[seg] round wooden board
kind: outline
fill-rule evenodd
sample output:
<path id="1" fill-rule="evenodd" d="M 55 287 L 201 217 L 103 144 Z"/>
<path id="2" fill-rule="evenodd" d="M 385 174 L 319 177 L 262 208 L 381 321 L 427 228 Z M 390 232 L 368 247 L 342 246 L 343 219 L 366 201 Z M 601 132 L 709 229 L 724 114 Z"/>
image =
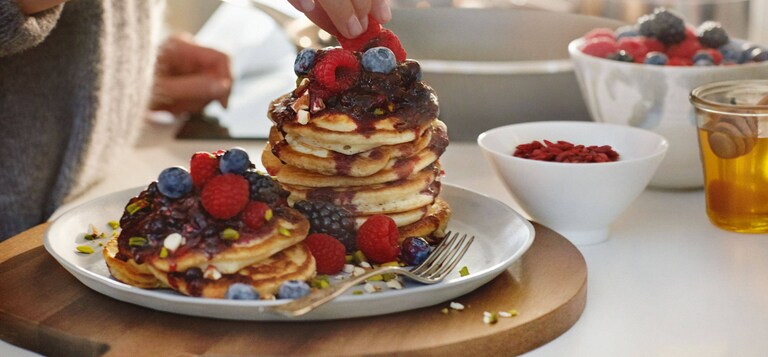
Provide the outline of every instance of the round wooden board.
<path id="1" fill-rule="evenodd" d="M 36 227 L 0 244 L 0 281 L 4 282 L 0 294 L 0 339 L 45 355 L 201 355 L 409 355 L 508 355 L 525 353 L 552 340 L 576 323 L 586 304 L 587 268 L 583 257 L 576 247 L 554 231 L 535 223 L 536 237 L 528 252 L 509 269 L 491 282 L 471 293 L 454 300 L 465 305 L 465 310 L 440 313 L 449 302 L 425 308 L 377 317 L 313 322 L 262 322 L 219 320 L 165 313 L 111 299 L 84 286 L 58 264 L 42 247 L 42 240 L 47 224 Z M 520 314 L 491 325 L 483 323 L 483 311 L 503 311 L 514 309 Z"/>

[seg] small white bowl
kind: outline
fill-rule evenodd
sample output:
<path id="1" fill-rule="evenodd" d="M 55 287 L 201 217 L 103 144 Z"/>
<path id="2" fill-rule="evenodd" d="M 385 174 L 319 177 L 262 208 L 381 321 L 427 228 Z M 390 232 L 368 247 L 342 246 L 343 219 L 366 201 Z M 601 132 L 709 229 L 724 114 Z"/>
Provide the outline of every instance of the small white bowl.
<path id="1" fill-rule="evenodd" d="M 602 242 L 608 238 L 610 226 L 643 191 L 666 154 L 669 145 L 665 138 L 650 131 L 622 125 L 590 122 L 554 121 L 544 121 L 508 125 L 496 128 L 483 133 L 478 137 L 478 143 L 489 162 L 515 200 L 530 218 L 558 232 L 575 244 L 580 245 Z M 618 161 L 603 163 L 567 163 L 549 162 L 513 157 L 517 145 L 529 143 L 535 140 L 566 141 L 576 145 L 610 145 L 620 156 Z"/>
<path id="2" fill-rule="evenodd" d="M 723 66 L 695 67 L 659 66 L 615 61 L 584 54 L 581 50 L 585 40 L 580 38 L 571 42 L 568 47 L 581 92 L 593 121 L 627 125 L 651 130 L 667 138 L 670 146 L 668 154 L 649 184 L 656 187 L 678 189 L 703 188 L 703 172 L 699 156 L 695 111 L 689 100 L 689 94 L 695 88 L 703 84 L 728 80 L 768 78 L 768 62 Z"/>

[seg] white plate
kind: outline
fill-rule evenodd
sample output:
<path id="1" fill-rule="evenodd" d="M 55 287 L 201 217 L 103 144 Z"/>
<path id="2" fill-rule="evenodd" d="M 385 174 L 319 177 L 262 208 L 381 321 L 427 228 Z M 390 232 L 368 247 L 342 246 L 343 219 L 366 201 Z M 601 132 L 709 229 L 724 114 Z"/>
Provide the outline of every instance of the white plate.
<path id="1" fill-rule="evenodd" d="M 409 283 L 401 290 L 387 290 L 371 294 L 354 295 L 350 292 L 306 315 L 294 320 L 326 320 L 388 314 L 438 304 L 455 298 L 470 292 L 486 283 L 504 271 L 530 247 L 534 238 L 534 228 L 526 219 L 504 203 L 484 195 L 444 183 L 441 197 L 451 205 L 453 212 L 448 229 L 476 236 L 475 241 L 457 267 L 467 266 L 470 272 L 468 276 L 461 277 L 456 269 L 443 282 L 432 285 Z M 119 219 L 128 199 L 140 192 L 141 187 L 111 194 L 84 204 L 65 213 L 53 223 L 47 232 L 44 241 L 45 248 L 59 263 L 85 285 L 98 292 L 119 300 L 162 311 L 187 315 L 240 320 L 289 320 L 289 318 L 259 311 L 260 306 L 282 304 L 280 300 L 266 301 L 243 301 L 189 297 L 177 293 L 169 289 L 149 290 L 134 287 L 120 282 L 111 277 L 96 243 L 85 241 L 83 237 L 89 225 L 106 228 L 106 222 Z M 76 247 L 81 244 L 90 244 L 96 247 L 96 253 L 88 255 L 76 252 Z"/>

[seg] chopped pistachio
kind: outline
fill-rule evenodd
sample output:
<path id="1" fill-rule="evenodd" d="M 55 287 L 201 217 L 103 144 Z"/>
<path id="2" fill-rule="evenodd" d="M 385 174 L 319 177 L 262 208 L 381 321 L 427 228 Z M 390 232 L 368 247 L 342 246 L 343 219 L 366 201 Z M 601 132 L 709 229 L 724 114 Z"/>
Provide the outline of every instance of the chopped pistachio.
<path id="1" fill-rule="evenodd" d="M 278 233 L 284 236 L 289 237 L 291 236 L 291 232 L 287 229 L 283 227 L 278 227 Z"/>
<path id="2" fill-rule="evenodd" d="M 131 215 L 148 206 L 149 204 L 147 201 L 143 200 L 138 200 L 132 203 L 131 203 L 126 207 L 126 211 Z"/>
<path id="3" fill-rule="evenodd" d="M 396 261 L 390 261 L 392 262 L 388 262 L 380 264 L 380 266 L 399 266 L 399 263 Z"/>
<path id="4" fill-rule="evenodd" d="M 467 266 L 463 266 L 460 270 L 459 272 L 461 277 L 468 276 L 470 274 Z"/>
<path id="5" fill-rule="evenodd" d="M 355 290 L 351 293 L 354 295 L 362 295 L 365 293 L 361 290 Z"/>
<path id="6" fill-rule="evenodd" d="M 388 111 L 390 112 L 394 111 L 394 103 L 390 102 L 387 107 Z"/>
<path id="7" fill-rule="evenodd" d="M 506 311 L 513 317 L 518 315 L 518 311 L 515 309 L 511 309 Z"/>
<path id="8" fill-rule="evenodd" d="M 311 281 L 310 284 L 312 287 L 320 289 L 324 289 L 330 286 L 327 276 L 318 276 Z"/>
<path id="9" fill-rule="evenodd" d="M 346 254 L 348 255 L 345 255 L 345 263 L 349 264 L 353 262 L 354 261 L 354 257 L 350 254 Z"/>
<path id="10" fill-rule="evenodd" d="M 380 275 L 374 275 L 365 280 L 367 281 L 382 281 L 384 280 L 383 276 L 379 274 Z"/>
<path id="11" fill-rule="evenodd" d="M 442 310 L 441 308 L 441 313 L 443 314 L 447 314 L 449 313 L 449 309 L 447 308 L 443 308 Z"/>
<path id="12" fill-rule="evenodd" d="M 234 229 L 230 228 L 225 228 L 220 234 L 221 239 L 228 240 L 235 240 L 239 239 L 240 236 L 238 231 Z"/>
<path id="13" fill-rule="evenodd" d="M 498 322 L 498 318 L 496 313 L 493 313 L 486 311 L 485 310 L 483 318 L 483 322 L 486 324 L 494 324 Z"/>
<path id="14" fill-rule="evenodd" d="M 362 251 L 358 250 L 353 253 L 353 255 L 355 263 L 360 264 L 367 261 L 367 259 Z"/>
<path id="15" fill-rule="evenodd" d="M 167 248 L 166 247 L 162 247 L 159 256 L 161 258 L 165 258 L 167 257 L 169 253 Z"/>
<path id="16" fill-rule="evenodd" d="M 118 221 L 112 220 L 113 221 L 109 221 L 108 224 L 113 230 L 120 228 L 120 225 Z"/>
<path id="17" fill-rule="evenodd" d="M 270 221 L 272 218 L 273 217 L 273 213 L 272 209 L 268 209 L 265 213 L 265 215 L 264 217 L 266 221 Z"/>
<path id="18" fill-rule="evenodd" d="M 384 114 L 385 113 L 383 109 L 379 108 L 375 108 L 374 111 L 374 115 L 380 116 Z"/>
<path id="19" fill-rule="evenodd" d="M 94 253 L 94 249 L 90 246 L 86 245 L 80 245 L 76 247 L 77 251 L 78 251 L 85 254 L 90 254 Z"/>
<path id="20" fill-rule="evenodd" d="M 130 237 L 128 243 L 129 241 L 129 246 L 135 246 L 133 247 L 139 246 L 143 246 L 147 244 L 148 242 L 146 238 L 142 237 Z"/>

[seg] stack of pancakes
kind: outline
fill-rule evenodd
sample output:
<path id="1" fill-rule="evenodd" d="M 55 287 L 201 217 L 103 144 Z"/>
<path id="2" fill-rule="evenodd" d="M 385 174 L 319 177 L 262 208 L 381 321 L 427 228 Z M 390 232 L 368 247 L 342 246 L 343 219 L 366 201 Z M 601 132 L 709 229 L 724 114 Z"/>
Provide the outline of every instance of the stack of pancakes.
<path id="1" fill-rule="evenodd" d="M 214 298 L 223 298 L 231 284 L 242 283 L 254 286 L 262 299 L 274 297 L 281 283 L 288 280 L 307 280 L 315 276 L 315 261 L 304 242 L 309 229 L 309 221 L 297 211 L 286 206 L 272 207 L 273 217 L 257 230 L 250 229 L 237 219 L 218 220 L 201 213 L 199 194 L 194 193 L 178 200 L 168 199 L 157 192 L 156 183 L 152 183 L 149 188 L 130 200 L 126 207 L 143 207 L 132 213 L 127 208 L 121 219 L 121 233 L 108 242 L 103 251 L 104 258 L 113 277 L 124 283 L 141 288 L 170 288 L 186 295 Z M 235 240 L 222 239 L 221 232 L 228 228 L 238 230 L 239 237 Z M 155 221 L 163 222 L 160 233 Z M 177 240 L 178 244 L 165 242 L 172 239 Z"/>
<path id="2" fill-rule="evenodd" d="M 397 93 L 386 93 L 391 104 L 385 113 L 370 114 L 370 110 L 342 103 L 355 103 L 355 96 L 372 96 L 371 92 L 352 87 L 342 95 L 349 99 L 338 99 L 326 102 L 324 109 L 308 113 L 308 120 L 302 120 L 298 110 L 311 94 L 310 90 L 300 88 L 277 99 L 270 106 L 268 115 L 273 124 L 267 146 L 262 154 L 262 162 L 266 169 L 289 193 L 289 205 L 301 200 L 319 200 L 333 203 L 350 211 L 355 218 L 358 228 L 370 215 L 385 214 L 392 218 L 399 228 L 401 240 L 411 236 L 420 236 L 433 240 L 441 239 L 451 212 L 448 204 L 439 198 L 442 170 L 438 160 L 448 145 L 447 127 L 437 119 L 437 98 L 432 89 L 421 82 L 384 78 L 374 80 L 363 78 L 360 82 L 404 83 L 405 88 L 396 89 L 408 98 L 401 98 Z M 401 76 L 414 66 L 414 61 L 408 61 L 386 76 Z M 364 73 L 360 76 L 385 76 L 381 74 Z"/>

